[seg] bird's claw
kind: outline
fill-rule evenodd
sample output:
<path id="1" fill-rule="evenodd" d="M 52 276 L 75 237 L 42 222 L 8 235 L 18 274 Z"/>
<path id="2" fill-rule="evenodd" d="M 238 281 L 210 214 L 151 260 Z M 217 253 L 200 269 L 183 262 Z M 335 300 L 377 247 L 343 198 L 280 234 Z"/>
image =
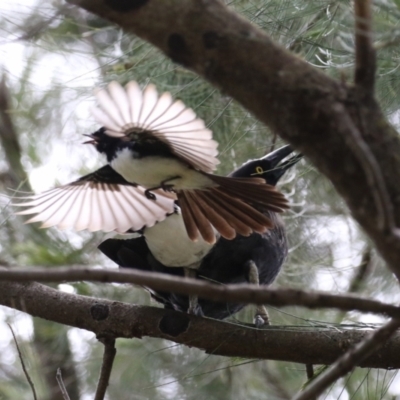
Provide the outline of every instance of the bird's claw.
<path id="1" fill-rule="evenodd" d="M 254 318 L 254 324 L 256 328 L 260 328 L 264 326 L 270 325 L 269 319 L 267 315 L 256 314 Z"/>
<path id="2" fill-rule="evenodd" d="M 152 200 L 156 200 L 156 195 L 154 193 L 153 194 L 149 188 L 147 191 L 146 189 L 144 193 L 146 198 Z"/>
<path id="3" fill-rule="evenodd" d="M 173 191 L 174 185 L 168 184 L 162 184 L 161 187 L 165 192 L 171 192 Z"/>

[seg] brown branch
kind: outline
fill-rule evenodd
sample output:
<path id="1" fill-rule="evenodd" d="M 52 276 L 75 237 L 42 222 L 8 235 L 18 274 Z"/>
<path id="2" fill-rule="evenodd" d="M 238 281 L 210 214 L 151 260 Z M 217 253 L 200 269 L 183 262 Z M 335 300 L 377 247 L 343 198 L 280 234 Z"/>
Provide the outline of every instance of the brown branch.
<path id="1" fill-rule="evenodd" d="M 356 293 L 360 291 L 362 286 L 367 278 L 370 274 L 372 269 L 372 259 L 371 261 L 372 251 L 370 245 L 367 245 L 363 251 L 361 260 L 360 264 L 356 268 L 355 272 L 350 282 L 348 290 L 347 289 L 348 293 Z"/>
<path id="2" fill-rule="evenodd" d="M 369 192 L 374 200 L 375 205 L 377 212 L 377 217 L 376 226 L 381 232 L 389 236 L 393 236 L 396 240 L 400 240 L 400 229 L 396 228 L 393 207 L 389 193 L 386 186 L 384 177 L 380 167 L 372 151 L 365 141 L 360 131 L 350 117 L 344 106 L 337 104 L 335 108 L 340 116 L 340 122 L 342 125 L 342 131 L 347 133 L 344 138 L 352 151 L 354 155 L 358 160 L 364 172 L 367 183 L 369 187 Z"/>
<path id="3" fill-rule="evenodd" d="M 32 380 L 26 368 L 24 360 L 21 352 L 14 332 L 13 329 L 9 323 L 8 325 L 11 332 L 16 346 L 23 371 L 27 380 L 32 391 L 33 396 L 34 400 L 37 400 L 37 397 L 35 388 Z"/>
<path id="4" fill-rule="evenodd" d="M 307 364 L 306 367 L 306 373 L 308 381 L 306 384 L 312 380 L 315 376 L 314 371 L 314 369 L 313 365 L 309 364 Z M 310 400 L 317 400 L 319 399 L 310 396 L 309 399 Z"/>
<path id="5" fill-rule="evenodd" d="M 104 352 L 102 364 L 101 371 L 97 388 L 94 400 L 102 400 L 105 398 L 106 390 L 109 384 L 110 377 L 116 353 L 115 342 L 115 338 L 107 336 L 99 339 L 104 345 Z"/>
<path id="6" fill-rule="evenodd" d="M 376 171 L 381 174 L 394 209 L 393 214 L 397 219 L 396 224 L 400 224 L 400 161 L 397 156 L 400 152 L 400 141 L 398 135 L 386 119 L 373 97 L 355 96 L 353 88 L 331 78 L 273 42 L 264 32 L 229 9 L 222 2 L 215 0 L 180 0 L 128 2 L 101 0 L 67 0 L 72 3 L 118 24 L 127 32 L 131 32 L 152 43 L 172 59 L 203 77 L 236 100 L 305 155 L 329 178 L 346 201 L 356 219 L 374 241 L 380 253 L 400 280 L 400 242 L 391 235 L 383 235 L 376 223 L 378 213 L 365 170 L 360 164 L 360 160 L 344 139 L 355 129 L 343 123 L 337 109 L 338 104 L 344 107 L 359 130 L 379 166 Z M 362 114 L 362 130 L 357 116 L 360 110 L 366 110 Z M 379 200 L 386 205 L 391 202 Z"/>
<path id="7" fill-rule="evenodd" d="M 313 365 L 309 364 L 306 365 L 306 371 L 307 377 L 310 381 L 314 376 L 314 370 Z"/>
<path id="8" fill-rule="evenodd" d="M 354 0 L 355 20 L 355 82 L 357 86 L 363 88 L 367 93 L 369 95 L 373 96 L 374 92 L 374 87 L 376 67 L 376 55 L 372 40 L 372 0 Z"/>
<path id="9" fill-rule="evenodd" d="M 368 335 L 362 342 L 358 343 L 355 347 L 350 349 L 344 354 L 329 368 L 312 381 L 303 391 L 293 398 L 293 400 L 308 400 L 317 398 L 335 381 L 349 372 L 356 366 L 379 348 L 384 345 L 400 326 L 400 320 L 393 319 L 385 325 Z"/>
<path id="10" fill-rule="evenodd" d="M 190 294 L 216 301 L 261 304 L 267 304 L 275 306 L 289 306 L 293 305 L 314 308 L 336 308 L 341 310 L 350 311 L 354 310 L 400 318 L 400 307 L 374 300 L 354 296 L 350 294 L 346 295 L 337 295 L 320 292 L 312 292 L 293 289 L 274 289 L 248 284 L 240 284 L 220 285 L 188 278 L 175 277 L 160 273 L 140 271 L 131 269 L 127 270 L 109 270 L 78 268 L 64 268 L 50 269 L 35 267 L 36 268 L 0 269 L 0 282 L 14 281 L 23 282 L 31 281 L 50 282 L 71 282 L 84 280 L 102 282 L 129 283 L 148 287 L 154 290 L 170 291 L 176 293 L 190 295 Z"/>
<path id="11" fill-rule="evenodd" d="M 347 293 L 355 294 L 361 290 L 363 284 L 371 272 L 372 265 L 371 256 L 372 249 L 368 244 L 364 249 L 362 253 L 362 258 L 360 264 L 355 268 L 355 272 L 351 280 L 348 288 Z M 342 321 L 346 314 L 347 313 L 343 311 L 339 313 L 335 319 L 335 322 L 338 323 L 342 322 Z"/>
<path id="12" fill-rule="evenodd" d="M 57 371 L 56 375 L 56 379 L 60 389 L 62 395 L 64 400 L 70 400 L 70 398 L 67 390 L 64 383 L 62 376 L 61 368 L 58 368 Z"/>
<path id="13" fill-rule="evenodd" d="M 91 331 L 98 337 L 109 336 L 127 338 L 140 338 L 147 336 L 169 340 L 185 345 L 201 349 L 209 354 L 233 357 L 268 359 L 295 362 L 305 364 L 318 364 L 329 365 L 354 345 L 364 339 L 369 334 L 364 325 L 361 330 L 353 329 L 349 330 L 337 328 L 309 327 L 272 326 L 263 330 L 256 329 L 234 324 L 158 308 L 132 305 L 118 302 L 65 293 L 37 283 L 0 282 L 0 304 L 58 323 Z M 400 334 L 395 334 L 379 352 L 361 362 L 358 366 L 374 368 L 400 368 Z"/>

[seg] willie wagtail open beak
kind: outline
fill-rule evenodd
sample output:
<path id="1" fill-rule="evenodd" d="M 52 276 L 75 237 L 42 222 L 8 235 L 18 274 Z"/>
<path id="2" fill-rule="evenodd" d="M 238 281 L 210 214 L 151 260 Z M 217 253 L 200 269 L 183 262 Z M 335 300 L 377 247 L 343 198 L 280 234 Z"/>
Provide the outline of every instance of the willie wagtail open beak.
<path id="1" fill-rule="evenodd" d="M 97 139 L 94 135 L 90 134 L 82 134 L 85 136 L 91 138 L 91 140 L 86 141 L 81 144 L 89 144 L 96 145 L 97 141 Z"/>

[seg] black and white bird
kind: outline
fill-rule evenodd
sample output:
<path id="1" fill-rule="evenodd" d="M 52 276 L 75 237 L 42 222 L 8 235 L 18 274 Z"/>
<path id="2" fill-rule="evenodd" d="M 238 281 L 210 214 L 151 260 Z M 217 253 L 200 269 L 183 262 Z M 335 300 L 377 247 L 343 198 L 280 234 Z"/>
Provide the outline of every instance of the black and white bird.
<path id="1" fill-rule="evenodd" d="M 273 227 L 273 222 L 264 214 L 257 210 L 256 205 L 275 212 L 281 212 L 288 207 L 287 199 L 272 186 L 265 184 L 264 180 L 256 177 L 224 177 L 212 174 L 219 162 L 217 158 L 217 143 L 212 140 L 212 134 L 190 108 L 185 107 L 181 101 L 174 101 L 169 93 L 158 94 L 155 86 L 150 84 L 142 92 L 136 82 L 129 82 L 124 89 L 116 82 L 111 82 L 106 90 L 97 90 L 97 98 L 100 108 L 93 108 L 93 114 L 104 127 L 91 135 L 97 150 L 105 154 L 110 166 L 127 181 L 138 184 L 146 188 L 145 195 L 151 199 L 155 199 L 154 189 L 161 189 L 176 193 L 182 214 L 183 221 L 190 239 L 195 241 L 200 236 L 207 242 L 213 244 L 216 239 L 216 230 L 221 236 L 232 240 L 237 234 L 248 235 L 255 231 L 261 233 Z M 118 140 L 105 140 L 104 135 Z"/>
<path id="2" fill-rule="evenodd" d="M 184 267 L 185 276 L 190 277 L 195 277 L 195 270 L 199 268 L 201 261 L 211 249 L 213 244 L 208 242 L 201 236 L 193 241 L 188 235 L 181 212 L 181 208 L 175 204 L 174 212 L 170 213 L 164 221 L 150 226 L 145 226 L 140 230 L 140 234 L 143 235 L 150 250 L 154 256 L 159 262 L 168 267 Z M 103 153 L 115 148 L 123 148 L 124 144 L 121 138 L 111 137 L 105 134 L 104 127 L 98 131 L 90 135 L 91 140 L 86 141 L 85 143 L 94 145 L 99 152 Z M 189 312 L 193 313 L 197 307 L 197 296 L 191 296 L 189 304 Z M 133 229 L 129 229 L 128 234 L 136 231 Z M 215 235 L 219 238 L 219 233 L 215 230 Z"/>
<path id="3" fill-rule="evenodd" d="M 116 82 L 111 82 L 106 90 L 98 90 L 96 95 L 100 108 L 93 108 L 93 116 L 104 126 L 89 136 L 99 152 L 106 154 L 108 165 L 74 182 L 37 195 L 30 196 L 16 206 L 29 207 L 18 214 L 37 214 L 27 222 L 42 221 L 42 227 L 56 226 L 66 228 L 124 232 L 129 229 L 135 230 L 152 226 L 174 212 L 174 200 L 178 199 L 184 224 L 189 238 L 194 241 L 200 237 L 209 244 L 213 244 L 218 234 L 228 239 L 233 239 L 237 233 L 246 236 L 254 232 L 262 233 L 274 227 L 274 222 L 259 210 L 263 209 L 280 212 L 289 207 L 286 198 L 271 185 L 265 184 L 265 180 L 255 177 L 221 177 L 211 173 L 219 162 L 217 158 L 217 143 L 212 140 L 212 133 L 196 115 L 180 101 L 174 101 L 168 92 L 159 96 L 155 87 L 150 84 L 142 91 L 136 82 L 129 82 L 125 89 Z"/>
<path id="4" fill-rule="evenodd" d="M 145 238 L 152 253 L 156 256 L 157 260 L 167 266 L 180 267 L 186 266 L 189 269 L 197 269 L 199 265 L 199 261 L 206 255 L 213 245 L 201 237 L 194 241 L 188 236 L 181 213 L 181 208 L 175 204 L 174 212 L 170 213 L 163 223 L 156 223 L 150 227 L 146 226 L 139 231 Z M 104 132 L 104 127 L 98 131 L 90 135 L 91 140 L 84 142 L 89 144 L 93 144 L 99 152 L 103 153 L 115 148 L 124 148 L 124 143 L 122 139 L 108 136 Z M 127 233 L 134 232 L 134 229 L 130 229 Z M 215 235 L 219 236 L 218 231 Z"/>
<path id="5" fill-rule="evenodd" d="M 287 242 L 283 223 L 279 215 L 274 212 L 262 210 L 274 221 L 274 228 L 262 234 L 254 233 L 248 236 L 237 235 L 233 240 L 219 239 L 214 246 L 208 248 L 205 256 L 199 255 L 196 262 L 200 264 L 195 272 L 198 279 L 222 284 L 239 283 L 251 283 L 269 285 L 275 280 L 287 255 Z M 143 237 L 125 240 L 119 239 L 108 239 L 99 245 L 99 249 L 109 258 L 122 267 L 165 273 L 172 275 L 181 276 L 185 275 L 184 268 L 179 268 L 178 263 L 174 268 L 160 261 L 159 255 L 164 243 L 167 253 L 173 253 L 176 248 L 175 258 L 179 261 L 185 258 L 180 247 L 178 236 L 174 234 L 168 234 L 168 227 L 171 216 L 164 221 L 142 231 Z M 301 159 L 302 155 L 297 155 L 281 163 L 282 160 L 293 152 L 290 146 L 285 146 L 262 158 L 249 161 L 229 175 L 237 177 L 257 176 L 263 178 L 265 183 L 274 186 L 285 173 L 289 169 Z M 238 304 L 215 302 L 200 298 L 194 313 L 217 319 L 223 319 L 237 312 L 244 307 L 244 304 Z M 190 297 L 167 292 L 151 291 L 153 297 L 167 308 L 183 311 L 190 309 Z M 256 306 L 255 320 L 257 327 L 268 322 L 268 315 L 264 306 Z M 158 230 L 158 234 L 151 235 L 152 230 Z M 153 237 L 157 237 L 154 244 Z M 179 214 L 174 217 L 179 219 Z"/>

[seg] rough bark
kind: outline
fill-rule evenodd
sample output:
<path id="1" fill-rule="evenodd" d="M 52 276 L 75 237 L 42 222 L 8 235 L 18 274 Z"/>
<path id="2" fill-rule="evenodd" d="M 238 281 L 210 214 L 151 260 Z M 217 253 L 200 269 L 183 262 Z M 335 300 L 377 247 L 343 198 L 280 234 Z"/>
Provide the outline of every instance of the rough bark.
<path id="1" fill-rule="evenodd" d="M 151 307 L 131 305 L 123 303 L 65 293 L 37 283 L 23 283 L 5 282 L 0 284 L 0 304 L 29 313 L 29 314 L 63 324 L 91 331 L 99 338 L 140 338 L 147 336 L 166 339 L 192 347 L 202 349 L 207 353 L 224 356 L 280 360 L 311 364 L 330 364 L 357 342 L 365 338 L 371 330 L 349 330 L 303 327 L 305 328 L 272 326 L 267 329 L 260 330 L 235 324 L 197 317 L 183 313 Z M 377 352 L 361 363 L 361 367 L 386 368 L 400 368 L 400 334 L 396 334 Z"/>
<path id="2" fill-rule="evenodd" d="M 7 281 L 22 282 L 36 281 L 43 282 L 73 282 L 80 281 L 129 283 L 159 291 L 168 291 L 185 295 L 194 295 L 211 300 L 222 302 L 262 304 L 280 307 L 285 306 L 302 306 L 310 308 L 334 308 L 345 311 L 356 311 L 400 318 L 400 307 L 368 298 L 351 295 L 332 294 L 328 292 L 279 288 L 275 289 L 253 284 L 235 284 L 219 285 L 204 281 L 172 276 L 160 273 L 140 271 L 132 269 L 112 270 L 104 270 L 88 268 L 68 267 L 53 269 L 38 268 L 16 268 L 0 270 L 0 285 L 4 285 Z"/>

